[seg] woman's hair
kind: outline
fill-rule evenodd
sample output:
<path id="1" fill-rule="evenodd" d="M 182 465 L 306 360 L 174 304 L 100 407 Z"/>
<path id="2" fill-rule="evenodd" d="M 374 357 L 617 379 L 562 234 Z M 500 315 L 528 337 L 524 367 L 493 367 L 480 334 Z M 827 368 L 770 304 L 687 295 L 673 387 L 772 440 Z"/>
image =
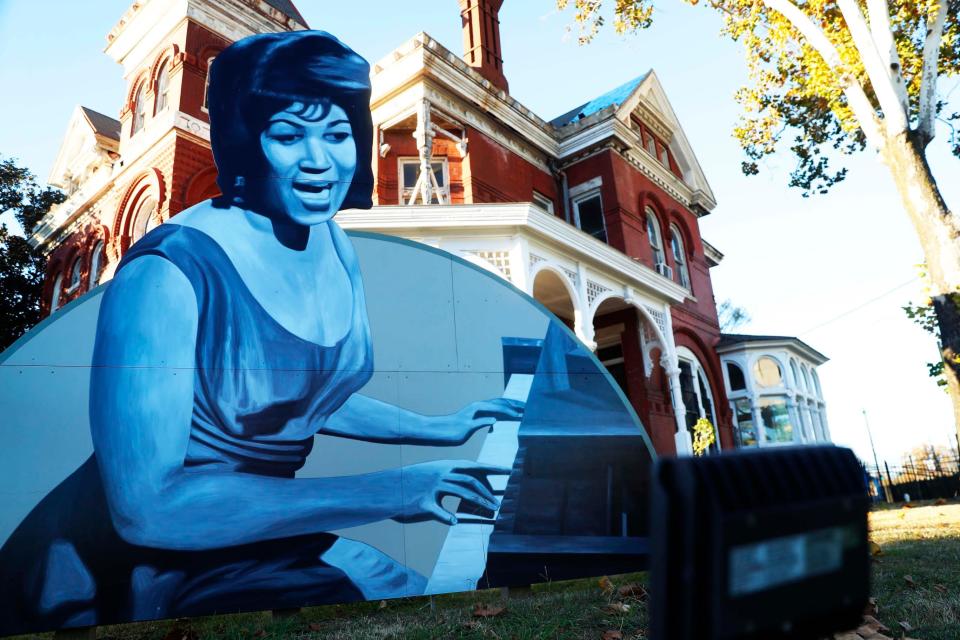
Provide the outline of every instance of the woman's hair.
<path id="1" fill-rule="evenodd" d="M 335 104 L 344 110 L 349 120 L 356 149 L 357 163 L 352 181 L 341 208 L 370 208 L 373 179 L 371 164 L 373 130 L 369 106 L 370 96 L 369 63 L 329 33 L 318 31 L 296 31 L 251 36 L 238 41 L 216 56 L 209 70 L 208 103 L 211 145 L 218 172 L 217 182 L 227 202 L 243 196 L 242 185 L 256 180 L 266 170 L 259 137 L 270 116 L 289 107 L 293 102 L 322 104 L 324 116 L 330 105 Z"/>

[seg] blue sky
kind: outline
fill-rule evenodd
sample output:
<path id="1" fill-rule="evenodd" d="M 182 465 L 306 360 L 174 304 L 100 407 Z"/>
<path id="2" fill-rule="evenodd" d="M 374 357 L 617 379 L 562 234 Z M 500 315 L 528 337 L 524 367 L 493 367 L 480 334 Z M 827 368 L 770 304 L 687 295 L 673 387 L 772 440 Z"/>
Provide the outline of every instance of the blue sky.
<path id="1" fill-rule="evenodd" d="M 740 173 L 742 153 L 731 134 L 738 112 L 732 95 L 746 75 L 738 45 L 718 37 L 719 18 L 705 7 L 691 7 L 676 0 L 663 0 L 653 28 L 634 37 L 620 37 L 607 30 L 590 46 L 581 47 L 567 30 L 572 14 L 556 12 L 553 0 L 506 0 L 501 15 L 504 66 L 513 97 L 548 120 L 652 68 L 660 78 L 719 202 L 715 211 L 701 221 L 702 235 L 727 256 L 712 272 L 716 299 L 730 298 L 748 310 L 754 320 L 741 332 L 797 335 L 832 359 L 820 369 L 834 441 L 854 447 L 863 458 L 870 457 L 861 409 L 868 411 L 879 456 L 894 462 L 905 449 L 921 443 L 954 443 L 949 398 L 928 379 L 925 364 L 937 357 L 934 340 L 905 318 L 900 306 L 922 295 L 916 273 L 922 254 L 886 169 L 868 152 L 849 160 L 850 177 L 826 195 L 806 199 L 786 186 L 793 159 L 784 155 L 764 163 L 760 176 L 747 178 Z M 42 179 L 47 176 L 75 105 L 81 104 L 117 117 L 124 89 L 120 67 L 102 53 L 106 34 L 131 3 L 125 0 L 80 3 L 69 0 L 0 0 L 0 82 L 6 98 L 0 102 L 0 155 L 17 157 Z M 423 30 L 458 54 L 463 48 L 456 0 L 407 0 L 403 2 L 300 0 L 296 4 L 313 28 L 331 31 L 373 62 Z M 946 179 L 960 170 L 960 162 L 946 153 L 947 128 L 940 128 L 930 161 L 949 205 L 960 203 L 960 181 Z"/>

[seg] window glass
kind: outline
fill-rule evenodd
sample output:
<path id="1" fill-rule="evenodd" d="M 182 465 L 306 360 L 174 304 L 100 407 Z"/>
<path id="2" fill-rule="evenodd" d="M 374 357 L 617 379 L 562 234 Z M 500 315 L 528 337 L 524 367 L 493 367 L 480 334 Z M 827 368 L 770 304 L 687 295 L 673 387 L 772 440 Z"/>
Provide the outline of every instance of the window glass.
<path id="1" fill-rule="evenodd" d="M 576 199 L 574 202 L 577 226 L 585 232 L 602 241 L 606 242 L 606 234 L 601 199 L 599 192 Z"/>
<path id="2" fill-rule="evenodd" d="M 700 410 L 698 396 L 694 386 L 693 373 L 691 363 L 681 360 L 679 363 L 680 372 L 679 376 L 681 391 L 681 395 L 685 410 L 685 420 L 687 428 L 691 430 L 700 417 Z"/>
<path id="3" fill-rule="evenodd" d="M 731 392 L 747 389 L 746 388 L 745 377 L 743 372 L 739 366 L 731 362 L 726 363 Z"/>
<path id="4" fill-rule="evenodd" d="M 77 257 L 72 263 L 70 272 L 68 288 L 71 291 L 79 287 L 81 280 L 82 261 L 80 257 Z"/>
<path id="5" fill-rule="evenodd" d="M 738 445 L 740 447 L 748 447 L 757 445 L 757 436 L 755 428 L 750 400 L 742 397 L 734 402 L 734 408 Z"/>
<path id="6" fill-rule="evenodd" d="M 689 290 L 690 287 L 689 273 L 686 262 L 685 253 L 679 231 L 675 228 L 671 226 L 671 247 L 676 267 L 676 277 L 679 284 Z"/>
<path id="7" fill-rule="evenodd" d="M 138 207 L 131 229 L 131 244 L 135 242 L 152 229 L 157 226 L 156 216 L 157 204 L 155 199 L 148 196 L 141 203 Z"/>
<path id="8" fill-rule="evenodd" d="M 169 80 L 168 65 L 165 60 L 159 68 L 156 91 L 156 112 L 163 111 L 168 105 L 168 90 Z"/>
<path id="9" fill-rule="evenodd" d="M 415 158 L 409 159 L 400 159 L 400 166 L 401 190 L 403 203 L 408 202 L 414 191 L 420 172 L 420 160 Z M 445 202 L 449 203 L 449 192 L 445 179 L 445 170 L 446 160 L 431 161 L 431 169 L 442 194 Z M 439 200 L 431 185 L 431 204 L 438 204 Z"/>
<path id="10" fill-rule="evenodd" d="M 647 231 L 649 240 L 653 254 L 654 264 L 658 264 L 665 263 L 661 238 L 660 233 L 658 220 L 652 211 L 648 208 L 646 212 L 647 218 Z"/>
<path id="11" fill-rule="evenodd" d="M 144 84 L 141 84 L 135 95 L 134 102 L 132 128 L 131 133 L 136 133 L 143 127 L 145 118 L 144 91 Z"/>
<path id="12" fill-rule="evenodd" d="M 802 389 L 802 381 L 800 377 L 796 361 L 791 358 L 790 363 L 790 367 L 794 382 L 797 387 Z"/>
<path id="13" fill-rule="evenodd" d="M 646 149 L 652 156 L 657 157 L 656 142 L 653 136 L 646 134 Z"/>
<path id="14" fill-rule="evenodd" d="M 761 417 L 766 433 L 766 437 L 769 442 L 780 443 L 792 442 L 794 428 L 791 422 L 785 398 L 779 397 L 763 397 L 759 400 Z"/>
<path id="15" fill-rule="evenodd" d="M 660 149 L 660 156 L 659 154 L 660 161 L 665 167 L 669 169 L 670 165 L 669 158 L 669 154 L 667 149 L 665 146 L 661 146 Z"/>
<path id="16" fill-rule="evenodd" d="M 88 278 L 88 290 L 98 285 L 103 266 L 104 241 L 99 241 L 92 252 L 90 272 Z"/>
<path id="17" fill-rule="evenodd" d="M 51 313 L 59 307 L 63 276 L 62 274 L 57 276 L 54 285 L 51 297 Z"/>
<path id="18" fill-rule="evenodd" d="M 754 365 L 754 379 L 761 387 L 774 387 L 780 385 L 782 381 L 782 372 L 779 363 L 774 359 L 768 356 L 761 356 Z"/>
<path id="19" fill-rule="evenodd" d="M 534 204 L 548 213 L 553 214 L 554 212 L 554 206 L 553 201 L 542 194 L 534 190 L 532 199 Z"/>
<path id="20" fill-rule="evenodd" d="M 811 369 L 811 374 L 812 378 L 815 388 L 817 397 L 822 398 L 822 392 L 818 375 L 815 369 Z"/>
<path id="21" fill-rule="evenodd" d="M 801 370 L 804 390 L 812 394 L 814 390 L 810 383 L 807 367 L 805 365 L 801 365 Z"/>
<path id="22" fill-rule="evenodd" d="M 201 107 L 203 111 L 208 111 L 208 93 L 210 78 L 210 66 L 214 60 L 215 56 L 207 58 L 207 73 L 206 73 L 204 89 L 202 105 Z"/>

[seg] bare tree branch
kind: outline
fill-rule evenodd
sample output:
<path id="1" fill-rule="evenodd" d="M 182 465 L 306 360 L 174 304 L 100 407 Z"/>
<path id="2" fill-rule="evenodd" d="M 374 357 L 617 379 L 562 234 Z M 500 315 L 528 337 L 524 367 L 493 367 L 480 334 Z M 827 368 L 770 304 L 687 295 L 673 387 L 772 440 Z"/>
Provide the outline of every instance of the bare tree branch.
<path id="1" fill-rule="evenodd" d="M 867 0 L 867 5 L 871 32 L 878 51 L 891 79 L 902 109 L 909 122 L 909 99 L 903 77 L 899 55 L 894 41 L 889 12 L 889 5 L 887 0 Z"/>
<path id="2" fill-rule="evenodd" d="M 890 76 L 889 67 L 885 68 L 870 30 L 855 0 L 838 0 L 838 5 L 843 15 L 872 87 L 881 107 L 884 122 L 888 135 L 894 136 L 907 131 L 907 116 Z"/>

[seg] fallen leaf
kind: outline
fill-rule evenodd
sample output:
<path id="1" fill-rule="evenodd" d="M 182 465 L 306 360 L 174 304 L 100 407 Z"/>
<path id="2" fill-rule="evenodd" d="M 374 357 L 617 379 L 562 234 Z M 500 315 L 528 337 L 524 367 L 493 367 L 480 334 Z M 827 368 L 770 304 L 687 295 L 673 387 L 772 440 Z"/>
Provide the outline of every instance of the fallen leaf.
<path id="1" fill-rule="evenodd" d="M 598 585 L 600 589 L 606 593 L 612 593 L 615 588 L 613 584 L 607 576 L 602 576 L 598 581 Z"/>
<path id="2" fill-rule="evenodd" d="M 498 606 L 481 603 L 477 603 L 473 611 L 473 616 L 478 617 L 492 617 L 500 615 L 507 609 L 502 606 Z"/>
<path id="3" fill-rule="evenodd" d="M 619 587 L 617 591 L 619 596 L 626 598 L 635 598 L 641 600 L 646 599 L 648 594 L 645 587 L 636 583 L 631 583 L 626 585 Z"/>
<path id="4" fill-rule="evenodd" d="M 909 575 L 904 575 L 904 580 L 907 584 L 909 586 L 913 588 L 914 588 L 918 587 L 914 579 Z"/>
<path id="5" fill-rule="evenodd" d="M 879 544 L 871 540 L 869 542 L 870 552 L 872 556 L 880 556 L 883 552 Z"/>
<path id="6" fill-rule="evenodd" d="M 379 609 L 384 609 L 387 607 L 387 603 L 386 600 L 381 600 L 379 604 Z"/>
<path id="7" fill-rule="evenodd" d="M 267 634 L 265 630 L 261 629 L 253 633 L 253 637 L 258 638 L 265 637 Z"/>
<path id="8" fill-rule="evenodd" d="M 879 611 L 877 603 L 875 597 L 870 597 L 866 606 L 864 610 L 864 615 L 876 615 Z"/>
<path id="9" fill-rule="evenodd" d="M 905 621 L 899 621 L 898 624 L 902 629 L 905 633 L 906 632 L 913 630 L 913 629 L 909 622 Z"/>
<path id="10" fill-rule="evenodd" d="M 875 632 L 886 632 L 890 629 L 871 615 L 866 614 L 863 617 L 863 623 L 872 627 Z"/>
<path id="11" fill-rule="evenodd" d="M 914 505 L 910 504 L 912 503 L 906 502 L 908 503 L 904 503 L 902 506 L 903 509 L 910 509 L 914 508 Z"/>
<path id="12" fill-rule="evenodd" d="M 939 498 L 934 502 L 934 506 L 942 506 L 948 503 L 945 498 Z"/>
<path id="13" fill-rule="evenodd" d="M 942 584 L 934 584 L 933 587 L 938 592 L 946 594 L 948 591 L 946 586 Z"/>
<path id="14" fill-rule="evenodd" d="M 602 636 L 602 640 L 622 640 L 623 636 L 621 632 L 617 630 L 606 630 Z"/>
<path id="15" fill-rule="evenodd" d="M 863 638 L 868 638 L 873 636 L 877 634 L 879 630 L 872 625 L 864 624 L 856 629 L 856 633 Z"/>
<path id="16" fill-rule="evenodd" d="M 898 518 L 900 519 L 904 519 L 906 514 L 906 512 L 902 511 L 898 514 Z"/>
<path id="17" fill-rule="evenodd" d="M 858 633 L 852 632 L 846 632 L 833 635 L 834 640 L 862 640 L 862 638 Z"/>
<path id="18" fill-rule="evenodd" d="M 312 631 L 319 631 L 323 628 L 321 624 L 317 623 L 309 623 L 308 628 Z"/>
<path id="19" fill-rule="evenodd" d="M 626 613 L 630 611 L 630 606 L 625 604 L 621 602 L 613 602 L 603 607 L 603 610 L 612 613 Z"/>

